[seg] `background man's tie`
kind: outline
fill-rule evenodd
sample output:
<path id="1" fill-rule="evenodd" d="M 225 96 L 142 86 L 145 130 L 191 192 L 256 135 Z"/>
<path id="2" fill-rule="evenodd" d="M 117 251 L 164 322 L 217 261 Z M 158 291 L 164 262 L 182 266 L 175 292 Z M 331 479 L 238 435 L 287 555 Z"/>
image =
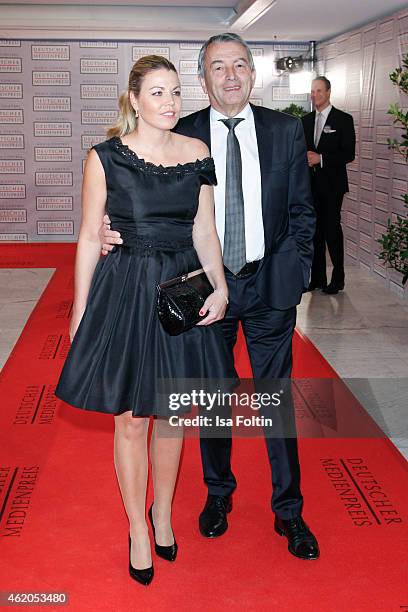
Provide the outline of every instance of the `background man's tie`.
<path id="1" fill-rule="evenodd" d="M 316 113 L 315 135 L 314 142 L 316 148 L 317 148 L 321 135 L 323 127 L 323 117 L 321 112 Z"/>
<path id="2" fill-rule="evenodd" d="M 244 201 L 242 187 L 242 168 L 240 148 L 238 140 L 234 130 L 237 124 L 244 120 L 243 118 L 232 118 L 221 120 L 229 130 L 227 138 L 226 169 L 225 196 L 225 226 L 223 256 L 224 264 L 233 274 L 237 274 L 246 264 L 245 224 L 244 211 Z"/>

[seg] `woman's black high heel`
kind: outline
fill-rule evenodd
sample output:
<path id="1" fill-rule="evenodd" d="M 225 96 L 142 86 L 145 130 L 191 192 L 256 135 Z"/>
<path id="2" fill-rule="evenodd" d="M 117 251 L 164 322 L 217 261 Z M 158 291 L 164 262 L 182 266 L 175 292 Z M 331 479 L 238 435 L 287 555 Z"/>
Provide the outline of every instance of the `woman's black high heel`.
<path id="1" fill-rule="evenodd" d="M 132 578 L 141 584 L 146 586 L 150 584 L 153 578 L 154 574 L 154 570 L 153 565 L 148 568 L 144 569 L 137 569 L 132 566 L 131 561 L 131 538 L 129 533 L 129 573 Z"/>
<path id="2" fill-rule="evenodd" d="M 152 528 L 154 537 L 155 545 L 155 551 L 158 556 L 168 561 L 175 561 L 177 554 L 178 546 L 173 533 L 174 543 L 169 546 L 161 546 L 156 543 L 154 522 L 153 524 L 152 510 L 153 504 L 152 504 L 149 510 L 148 515 Z"/>

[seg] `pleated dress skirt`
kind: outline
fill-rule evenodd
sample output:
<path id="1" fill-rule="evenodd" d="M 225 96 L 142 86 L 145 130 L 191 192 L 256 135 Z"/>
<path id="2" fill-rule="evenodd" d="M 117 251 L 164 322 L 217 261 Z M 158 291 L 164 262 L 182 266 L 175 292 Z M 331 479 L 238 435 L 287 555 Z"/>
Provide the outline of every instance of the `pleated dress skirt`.
<path id="1" fill-rule="evenodd" d="M 145 245 L 129 248 L 120 247 L 98 262 L 89 294 L 87 306 L 66 361 L 55 394 L 61 399 L 75 407 L 117 415 L 130 410 L 134 416 L 166 415 L 166 403 L 163 393 L 163 381 L 174 381 L 174 389 L 178 389 L 177 380 L 194 379 L 201 382 L 235 378 L 236 373 L 224 339 L 220 322 L 207 326 L 197 326 L 177 336 L 170 336 L 162 327 L 157 314 L 157 284 L 198 268 L 200 265 L 194 248 L 173 242 L 171 248 L 145 240 Z"/>

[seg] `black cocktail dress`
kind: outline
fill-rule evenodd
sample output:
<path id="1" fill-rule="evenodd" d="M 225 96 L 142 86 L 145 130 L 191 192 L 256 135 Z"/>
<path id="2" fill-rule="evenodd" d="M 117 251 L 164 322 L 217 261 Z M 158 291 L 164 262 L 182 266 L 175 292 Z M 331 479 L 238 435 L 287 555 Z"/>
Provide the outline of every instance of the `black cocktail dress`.
<path id="1" fill-rule="evenodd" d="M 162 414 L 157 397 L 159 381 L 163 379 L 213 379 L 234 378 L 236 374 L 219 323 L 208 326 L 197 326 L 178 336 L 169 336 L 161 326 L 156 310 L 157 284 L 201 267 L 192 242 L 192 227 L 197 210 L 201 185 L 216 185 L 214 162 L 211 158 L 169 167 L 157 166 L 140 158 L 116 137 L 94 147 L 103 165 L 107 186 L 107 212 L 111 220 L 111 227 L 121 233 L 124 243 L 98 262 L 91 285 L 86 309 L 64 366 L 56 391 L 58 397 L 76 407 L 113 414 L 131 411 L 135 417 Z"/>

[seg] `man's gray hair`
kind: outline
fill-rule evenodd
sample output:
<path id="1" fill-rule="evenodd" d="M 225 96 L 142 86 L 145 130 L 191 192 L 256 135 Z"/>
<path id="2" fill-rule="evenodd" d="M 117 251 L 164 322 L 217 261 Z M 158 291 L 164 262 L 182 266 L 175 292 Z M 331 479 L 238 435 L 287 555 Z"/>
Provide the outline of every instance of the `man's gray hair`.
<path id="1" fill-rule="evenodd" d="M 211 37 L 204 43 L 200 50 L 198 60 L 198 74 L 200 77 L 204 77 L 204 69 L 205 55 L 208 47 L 213 43 L 235 42 L 240 44 L 246 49 L 251 70 L 255 70 L 255 66 L 251 50 L 248 44 L 238 35 L 234 33 L 221 33 L 223 34 L 218 34 Z"/>

